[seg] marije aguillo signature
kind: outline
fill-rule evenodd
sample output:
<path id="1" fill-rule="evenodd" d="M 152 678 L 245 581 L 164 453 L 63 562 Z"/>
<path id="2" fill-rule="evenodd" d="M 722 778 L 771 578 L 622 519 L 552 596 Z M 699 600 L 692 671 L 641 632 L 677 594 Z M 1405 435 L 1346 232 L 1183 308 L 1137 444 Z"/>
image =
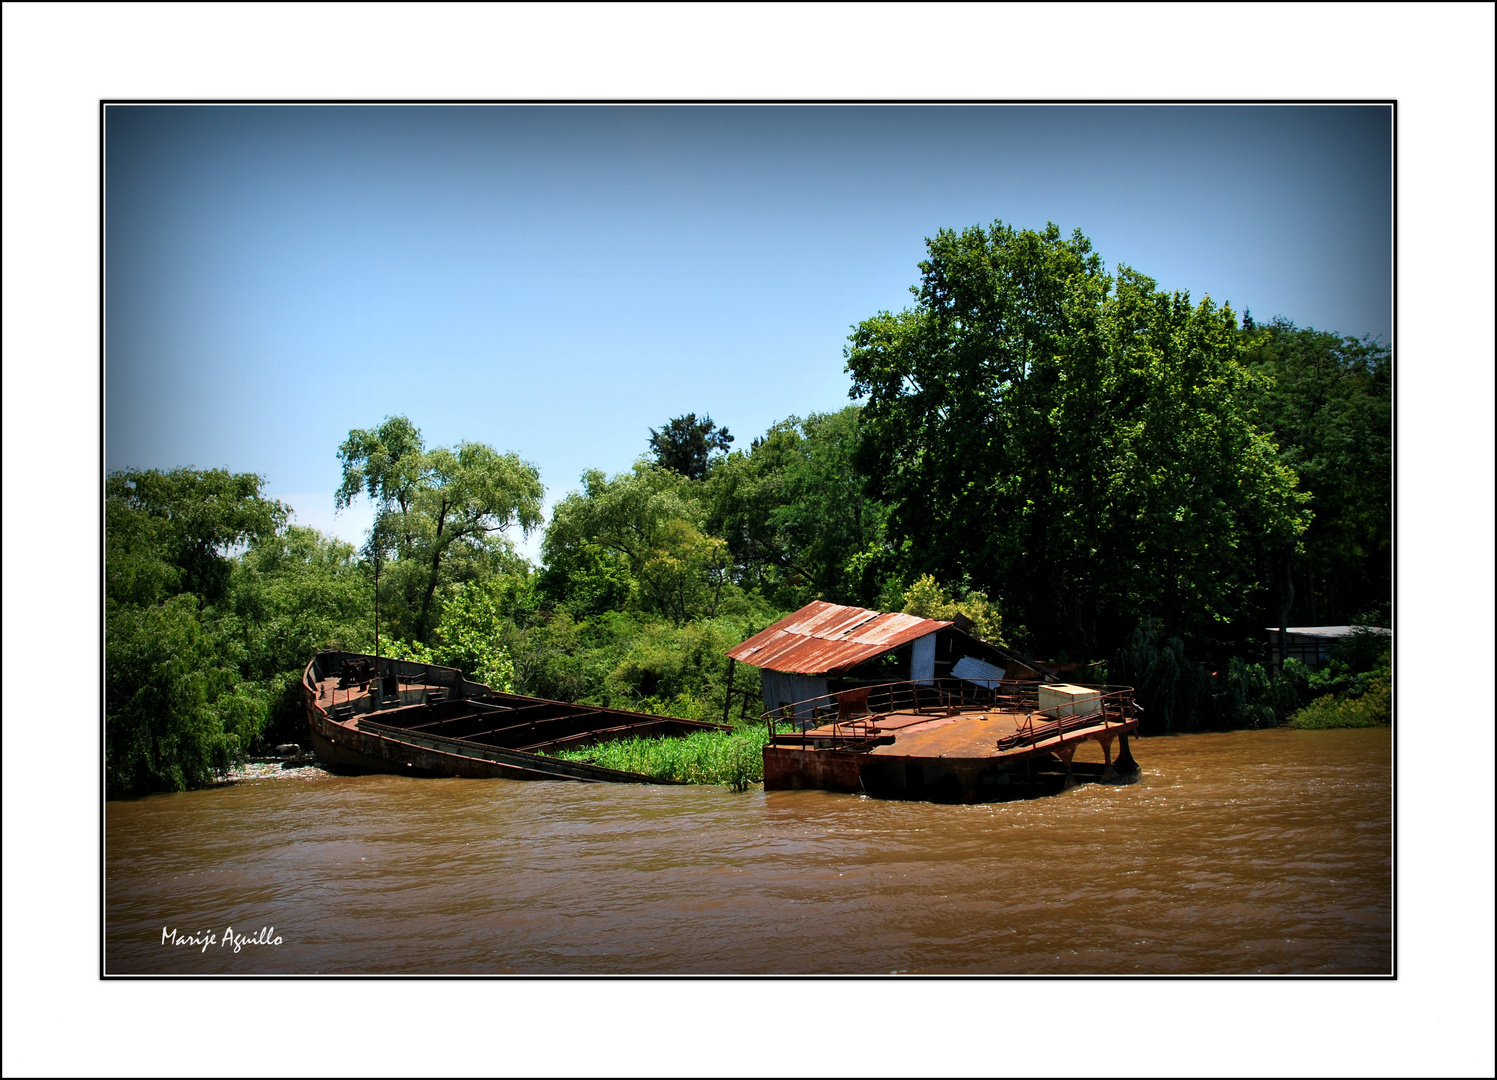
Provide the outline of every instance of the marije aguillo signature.
<path id="1" fill-rule="evenodd" d="M 246 946 L 282 944 L 282 938 L 274 934 L 275 926 L 263 927 L 255 934 L 236 934 L 230 925 L 220 935 L 208 930 L 197 934 L 180 934 L 177 929 L 163 927 L 161 945 L 200 947 L 200 952 L 205 953 L 210 946 L 219 948 L 232 947 L 233 953 L 238 953 Z"/>

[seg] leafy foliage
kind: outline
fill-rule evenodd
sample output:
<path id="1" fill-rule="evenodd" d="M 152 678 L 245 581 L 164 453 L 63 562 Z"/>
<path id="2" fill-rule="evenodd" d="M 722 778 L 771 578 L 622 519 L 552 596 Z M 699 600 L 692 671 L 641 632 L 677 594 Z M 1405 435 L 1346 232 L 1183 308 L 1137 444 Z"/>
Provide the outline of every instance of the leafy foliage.
<path id="1" fill-rule="evenodd" d="M 515 524 L 527 535 L 542 521 L 541 503 L 544 493 L 536 467 L 513 454 L 500 454 L 483 443 L 465 441 L 452 448 L 425 449 L 420 433 L 406 417 L 392 417 L 377 428 L 352 431 L 338 451 L 344 476 L 335 500 L 339 509 L 348 505 L 362 492 L 376 505 L 376 516 L 367 553 L 371 557 L 393 554 L 390 618 L 396 632 L 429 643 L 438 615 L 432 606 L 442 582 L 485 576 L 503 565 L 508 548 L 502 533 Z"/>
<path id="2" fill-rule="evenodd" d="M 1384 635 L 1364 629 L 1337 640 L 1328 665 L 1312 674 L 1307 688 L 1316 699 L 1289 719 L 1290 727 L 1307 729 L 1377 726 L 1391 723 L 1392 700 L 1391 687 L 1392 670 L 1391 649 Z"/>
<path id="3" fill-rule="evenodd" d="M 182 592 L 190 592 L 210 602 L 223 596 L 230 573 L 229 550 L 253 540 L 273 536 L 288 518 L 284 505 L 260 496 L 261 477 L 251 474 L 232 474 L 223 469 L 200 470 L 184 469 L 116 471 L 105 480 L 106 558 L 111 568 L 105 595 L 119 603 L 148 604 Z"/>
<path id="4" fill-rule="evenodd" d="M 713 451 L 726 452 L 735 440 L 726 427 L 718 428 L 707 414 L 699 422 L 693 412 L 670 420 L 662 430 L 650 429 L 650 448 L 657 466 L 693 480 L 700 480 L 707 476 Z"/>
<path id="5" fill-rule="evenodd" d="M 497 691 L 511 692 L 513 688 L 515 668 L 505 643 L 507 625 L 503 612 L 502 586 L 495 582 L 486 585 L 475 582 L 457 584 L 446 604 L 436 632 L 439 662 L 459 668 Z"/>
<path id="6" fill-rule="evenodd" d="M 794 417 L 772 426 L 762 439 L 756 439 L 749 451 L 730 454 L 716 465 L 704 489 L 708 529 L 726 539 L 733 562 L 733 577 L 745 588 L 760 590 L 777 607 L 793 609 L 816 597 L 842 603 L 872 603 L 878 595 L 881 566 L 867 555 L 881 546 L 886 509 L 869 495 L 855 459 L 860 437 L 860 407 L 851 405 L 837 413 Z"/>
<path id="7" fill-rule="evenodd" d="M 1092 652 L 1120 639 L 1143 618 L 1159 617 L 1172 634 L 1200 638 L 1253 611 L 1267 559 L 1294 543 L 1308 521 L 1293 475 L 1241 406 L 1247 374 L 1237 363 L 1240 344 L 1231 310 L 1158 290 L 1153 281 L 1125 267 L 1110 277 L 1079 231 L 1067 242 L 1053 225 L 1041 234 L 996 223 L 990 230 L 942 231 L 929 241 L 914 309 L 877 315 L 856 327 L 846 354 L 854 394 L 867 397 L 859 460 L 876 492 L 890 503 L 889 552 L 909 577 L 929 572 L 939 580 L 966 580 L 1013 605 L 1042 650 Z"/>
<path id="8" fill-rule="evenodd" d="M 723 784 L 740 793 L 763 778 L 762 751 L 768 740 L 767 726 L 753 725 L 729 732 L 696 732 L 683 738 L 634 738 L 607 742 L 575 750 L 559 751 L 556 756 L 572 760 L 584 760 L 606 767 L 692 784 Z"/>
<path id="9" fill-rule="evenodd" d="M 251 734 L 259 719 L 254 704 L 236 694 L 237 673 L 222 664 L 200 620 L 197 598 L 181 593 L 158 604 L 135 607 L 119 606 L 110 612 L 106 624 L 107 651 L 105 677 L 106 722 L 105 770 L 107 790 L 114 794 L 160 790 L 177 791 L 208 784 L 242 755 L 242 736 Z"/>
<path id="10" fill-rule="evenodd" d="M 261 496 L 259 476 L 217 470 L 117 471 L 105 479 L 105 780 L 111 795 L 206 785 L 238 759 L 265 728 L 274 694 L 254 681 L 258 659 L 236 635 L 237 623 L 224 623 L 234 603 L 233 587 L 239 566 L 234 549 L 275 541 L 288 516 L 284 505 Z"/>
<path id="11" fill-rule="evenodd" d="M 1233 657 L 1222 670 L 1210 671 L 1187 657 L 1185 644 L 1179 637 L 1163 637 L 1158 621 L 1143 621 L 1113 658 L 1108 670 L 1108 681 L 1135 687 L 1143 707 L 1141 730 L 1149 734 L 1164 734 L 1208 728 L 1271 727 L 1282 723 L 1306 700 L 1311 672 L 1299 661 L 1290 657 L 1281 673 L 1271 674 L 1261 665 Z"/>
<path id="12" fill-rule="evenodd" d="M 1381 726 L 1390 724 L 1392 718 L 1391 667 L 1384 667 L 1374 674 L 1363 694 L 1338 698 L 1332 694 L 1323 695 L 1293 715 L 1288 722 L 1291 727 L 1301 729 L 1316 729 Z"/>
<path id="13" fill-rule="evenodd" d="M 671 621 L 638 613 L 608 612 L 579 623 L 564 611 L 514 629 L 508 643 L 516 668 L 516 692 L 542 697 L 696 719 L 722 721 L 727 703 L 727 664 L 723 654 L 745 637 L 769 624 L 780 613 L 762 612 L 750 620 L 734 615 L 677 626 Z M 733 708 L 742 714 L 745 697 L 758 694 L 756 669 L 740 666 L 735 675 Z"/>
<path id="14" fill-rule="evenodd" d="M 598 610 L 599 597 L 622 600 L 627 582 L 627 599 L 619 606 L 665 616 L 680 624 L 699 617 L 714 618 L 728 584 L 726 543 L 704 531 L 699 486 L 676 473 L 641 462 L 631 472 L 609 478 L 595 469 L 583 474 L 583 492 L 570 494 L 556 506 L 541 549 L 548 568 L 541 585 L 562 604 L 572 603 L 574 580 L 581 584 L 578 610 Z"/>
<path id="15" fill-rule="evenodd" d="M 300 688 L 302 672 L 310 657 L 324 648 L 373 648 L 369 624 L 373 588 L 351 545 L 325 537 L 311 529 L 291 525 L 281 533 L 255 542 L 234 564 L 225 599 L 205 611 L 220 655 L 233 664 L 243 682 L 241 692 L 262 703 L 265 725 L 245 738 L 246 749 L 258 737 L 274 742 L 299 740 L 305 724 Z"/>
<path id="16" fill-rule="evenodd" d="M 1274 435 L 1281 463 L 1297 472 L 1315 515 L 1304 535 L 1294 619 L 1311 625 L 1353 623 L 1355 613 L 1385 605 L 1391 597 L 1392 367 L 1388 349 L 1375 343 L 1297 327 L 1282 319 L 1245 336 L 1244 365 L 1256 376 L 1245 385 L 1245 398 L 1259 425 Z"/>
<path id="17" fill-rule="evenodd" d="M 919 578 L 903 595 L 900 610 L 909 614 L 936 620 L 951 620 L 960 614 L 973 622 L 971 633 L 978 638 L 996 645 L 1004 644 L 1001 617 L 997 607 L 989 601 L 987 595 L 975 590 L 969 590 L 959 599 L 953 597 L 929 574 Z"/>

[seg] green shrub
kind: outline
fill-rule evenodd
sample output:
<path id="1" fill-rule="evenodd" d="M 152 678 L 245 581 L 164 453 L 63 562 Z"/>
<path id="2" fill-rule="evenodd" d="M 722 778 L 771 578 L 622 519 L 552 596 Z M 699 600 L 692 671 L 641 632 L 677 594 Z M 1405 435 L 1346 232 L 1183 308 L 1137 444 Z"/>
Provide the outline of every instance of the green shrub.
<path id="1" fill-rule="evenodd" d="M 1385 649 L 1378 670 L 1362 674 L 1362 678 L 1352 680 L 1364 684 L 1366 689 L 1360 693 L 1349 691 L 1343 695 L 1324 694 L 1294 714 L 1289 721 L 1289 726 L 1298 729 L 1321 729 L 1377 726 L 1391 724 L 1391 653 Z"/>
<path id="2" fill-rule="evenodd" d="M 238 693 L 238 674 L 222 665 L 200 621 L 196 596 L 181 594 L 156 605 L 111 610 L 106 625 L 105 705 L 106 711 L 106 787 L 111 794 L 130 794 L 161 790 L 176 791 L 207 785 L 243 756 L 243 748 L 264 722 L 264 707 L 253 695 Z M 226 732 L 225 720 L 235 728 Z"/>

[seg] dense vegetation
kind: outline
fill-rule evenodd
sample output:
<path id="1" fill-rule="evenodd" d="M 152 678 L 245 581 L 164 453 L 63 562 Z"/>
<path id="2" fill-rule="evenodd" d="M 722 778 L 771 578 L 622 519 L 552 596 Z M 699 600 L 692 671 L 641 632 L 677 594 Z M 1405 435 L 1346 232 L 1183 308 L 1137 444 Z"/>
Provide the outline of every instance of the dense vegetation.
<path id="1" fill-rule="evenodd" d="M 766 726 L 755 724 L 741 727 L 727 734 L 710 731 L 697 732 L 683 738 L 634 738 L 604 743 L 583 749 L 559 752 L 558 757 L 591 762 L 606 767 L 653 776 L 684 783 L 722 784 L 739 791 L 763 779 L 762 751 L 769 739 Z"/>
<path id="2" fill-rule="evenodd" d="M 396 415 L 343 441 L 338 506 L 370 499 L 375 523 L 361 550 L 288 523 L 286 508 L 263 496 L 260 476 L 193 470 L 112 472 L 106 479 L 106 773 L 111 792 L 169 790 L 205 784 L 258 744 L 302 738 L 298 677 L 309 656 L 332 645 L 448 663 L 520 693 L 706 719 L 756 716 L 757 675 L 741 665 L 729 703 L 724 650 L 813 598 L 973 619 L 980 635 L 1042 657 L 1093 664 L 1089 678 L 1138 685 L 1150 729 L 1387 722 L 1390 658 L 1355 638 L 1325 672 L 1264 666 L 1264 627 L 1289 623 L 1388 623 L 1391 592 L 1391 360 L 1384 346 L 1276 322 L 1260 326 L 1207 298 L 1197 303 L 1124 266 L 1109 275 L 1083 235 L 1022 231 L 999 223 L 931 238 L 911 309 L 879 313 L 855 327 L 845 353 L 854 404 L 834 413 L 787 417 L 742 449 L 706 415 L 673 418 L 641 439 L 642 458 L 619 475 L 590 469 L 545 524 L 539 567 L 516 554 L 510 533 L 541 529 L 543 489 L 536 466 L 475 441 L 430 449 L 412 420 Z M 583 751 L 605 763 L 652 760 L 659 774 L 742 785 L 753 733 L 667 749 L 633 745 Z"/>

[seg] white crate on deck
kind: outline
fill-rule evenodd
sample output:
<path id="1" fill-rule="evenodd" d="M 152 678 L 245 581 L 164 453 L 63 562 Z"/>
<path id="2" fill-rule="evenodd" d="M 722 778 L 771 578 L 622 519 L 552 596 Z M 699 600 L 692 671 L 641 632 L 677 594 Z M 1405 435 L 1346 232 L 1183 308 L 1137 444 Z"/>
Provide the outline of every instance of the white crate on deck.
<path id="1" fill-rule="evenodd" d="M 1038 702 L 1040 710 L 1056 717 L 1089 714 L 1100 711 L 1101 692 L 1095 689 L 1072 684 L 1042 684 L 1038 689 Z"/>

